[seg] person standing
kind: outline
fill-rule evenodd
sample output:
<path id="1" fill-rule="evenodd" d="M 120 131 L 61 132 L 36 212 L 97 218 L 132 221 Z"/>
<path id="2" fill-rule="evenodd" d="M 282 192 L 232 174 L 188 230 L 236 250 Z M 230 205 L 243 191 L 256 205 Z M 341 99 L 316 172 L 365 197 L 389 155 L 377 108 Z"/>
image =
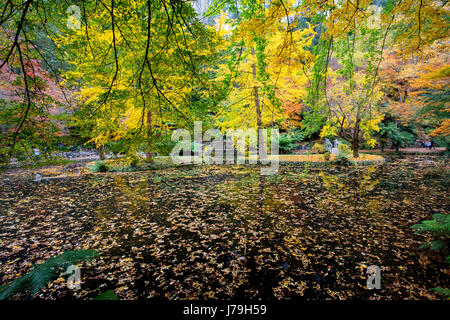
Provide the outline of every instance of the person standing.
<path id="1" fill-rule="evenodd" d="M 40 153 L 40 151 L 38 147 L 37 147 L 33 149 L 35 157 L 38 161 L 41 160 Z"/>

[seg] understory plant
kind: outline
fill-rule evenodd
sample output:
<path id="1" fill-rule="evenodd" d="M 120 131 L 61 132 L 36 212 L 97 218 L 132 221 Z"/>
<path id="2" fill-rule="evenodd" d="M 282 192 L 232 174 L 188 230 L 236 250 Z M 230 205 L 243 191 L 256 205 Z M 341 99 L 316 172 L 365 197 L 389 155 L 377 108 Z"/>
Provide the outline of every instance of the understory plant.
<path id="1" fill-rule="evenodd" d="M 89 261 L 94 257 L 98 255 L 94 250 L 75 250 L 73 251 L 67 251 L 60 255 L 49 259 L 45 262 L 37 265 L 27 274 L 18 278 L 7 284 L 0 287 L 0 300 L 3 300 L 19 296 L 34 295 L 44 287 L 51 281 L 55 279 L 71 265 L 75 265 L 81 261 Z"/>
<path id="2" fill-rule="evenodd" d="M 427 233 L 433 235 L 434 239 L 423 244 L 418 248 L 420 249 L 439 250 L 445 254 L 447 254 L 446 260 L 449 265 L 450 263 L 450 255 L 448 255 L 448 251 L 450 239 L 450 214 L 434 214 L 432 220 L 425 220 L 418 224 L 412 225 L 411 228 L 416 230 L 415 234 L 422 234 Z M 434 288 L 432 289 L 445 297 L 450 299 L 450 288 L 442 288 Z"/>
<path id="3" fill-rule="evenodd" d="M 315 143 L 312 148 L 313 153 L 317 153 L 322 154 L 326 152 L 325 146 L 324 145 L 319 143 Z"/>
<path id="4" fill-rule="evenodd" d="M 356 165 L 356 161 L 352 160 L 351 157 L 351 149 L 348 145 L 344 144 L 339 144 L 338 147 L 339 152 L 335 157 L 333 162 L 336 164 L 347 166 Z"/>
<path id="5" fill-rule="evenodd" d="M 89 167 L 89 171 L 92 172 L 106 172 L 108 171 L 108 167 L 105 161 L 96 161 Z"/>
<path id="6" fill-rule="evenodd" d="M 279 148 L 282 152 L 283 153 L 288 153 L 293 150 L 295 150 L 298 146 L 298 141 L 299 143 L 302 139 L 303 141 L 304 136 L 300 130 L 294 130 L 289 132 L 280 134 L 279 139 Z"/>
<path id="7" fill-rule="evenodd" d="M 415 142 L 415 136 L 409 132 L 400 128 L 395 122 L 390 122 L 386 124 L 382 123 L 379 125 L 380 129 L 379 133 L 380 137 L 380 142 L 381 150 L 384 151 L 384 148 L 387 142 L 390 142 L 397 152 L 400 147 L 406 147 L 411 144 Z"/>

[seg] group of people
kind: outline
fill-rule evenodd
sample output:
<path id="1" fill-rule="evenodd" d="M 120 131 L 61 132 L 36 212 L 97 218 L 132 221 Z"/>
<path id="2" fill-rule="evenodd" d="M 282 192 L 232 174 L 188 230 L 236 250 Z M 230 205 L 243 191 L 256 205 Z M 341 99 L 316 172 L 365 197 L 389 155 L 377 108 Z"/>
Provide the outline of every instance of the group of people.
<path id="1" fill-rule="evenodd" d="M 432 140 L 430 141 L 421 142 L 423 148 L 429 148 L 431 151 L 431 149 L 435 149 L 435 146 L 434 139 L 430 139 Z"/>

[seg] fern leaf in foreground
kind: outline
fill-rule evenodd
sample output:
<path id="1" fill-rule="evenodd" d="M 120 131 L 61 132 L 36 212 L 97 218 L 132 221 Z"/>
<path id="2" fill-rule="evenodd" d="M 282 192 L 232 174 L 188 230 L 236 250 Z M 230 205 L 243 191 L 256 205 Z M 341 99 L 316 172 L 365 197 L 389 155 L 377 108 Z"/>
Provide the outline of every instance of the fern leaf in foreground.
<path id="1" fill-rule="evenodd" d="M 437 288 L 433 288 L 434 291 L 438 293 L 444 297 L 447 297 L 445 298 L 450 299 L 450 289 L 448 288 L 443 288 L 439 287 Z"/>
<path id="2" fill-rule="evenodd" d="M 59 274 L 65 270 L 69 266 L 75 264 L 80 261 L 89 261 L 94 257 L 98 255 L 94 250 L 75 250 L 73 251 L 67 251 L 60 255 L 49 259 L 45 262 L 34 267 L 29 273 L 14 280 L 10 283 L 0 287 L 0 300 L 11 298 L 17 295 L 29 294 L 34 295 L 52 280 L 57 278 Z"/>

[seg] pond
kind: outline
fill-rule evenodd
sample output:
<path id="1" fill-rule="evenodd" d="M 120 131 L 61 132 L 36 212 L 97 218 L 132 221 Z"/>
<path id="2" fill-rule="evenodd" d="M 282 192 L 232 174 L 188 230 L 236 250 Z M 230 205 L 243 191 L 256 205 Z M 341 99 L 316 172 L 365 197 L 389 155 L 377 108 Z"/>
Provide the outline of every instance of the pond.
<path id="1" fill-rule="evenodd" d="M 34 297 L 40 299 L 90 299 L 110 289 L 121 299 L 146 299 L 157 298 L 180 299 L 230 298 L 297 299 L 380 299 L 437 298 L 431 287 L 449 287 L 448 267 L 442 254 L 417 249 L 428 238 L 414 233 L 410 226 L 437 213 L 448 213 L 449 169 L 444 156 L 410 155 L 389 157 L 384 165 L 372 167 L 314 167 L 306 165 L 283 165 L 276 176 L 259 176 L 259 168 L 252 166 L 190 166 L 141 172 L 89 174 L 64 178 L 52 178 L 34 182 L 29 176 L 9 174 L 0 178 L 0 286 L 30 271 L 32 266 L 68 250 L 93 249 L 100 255 L 91 262 L 81 264 L 81 290 L 69 290 L 61 279 L 53 282 Z M 381 268 L 381 290 L 367 290 L 367 268 L 372 264 Z"/>

